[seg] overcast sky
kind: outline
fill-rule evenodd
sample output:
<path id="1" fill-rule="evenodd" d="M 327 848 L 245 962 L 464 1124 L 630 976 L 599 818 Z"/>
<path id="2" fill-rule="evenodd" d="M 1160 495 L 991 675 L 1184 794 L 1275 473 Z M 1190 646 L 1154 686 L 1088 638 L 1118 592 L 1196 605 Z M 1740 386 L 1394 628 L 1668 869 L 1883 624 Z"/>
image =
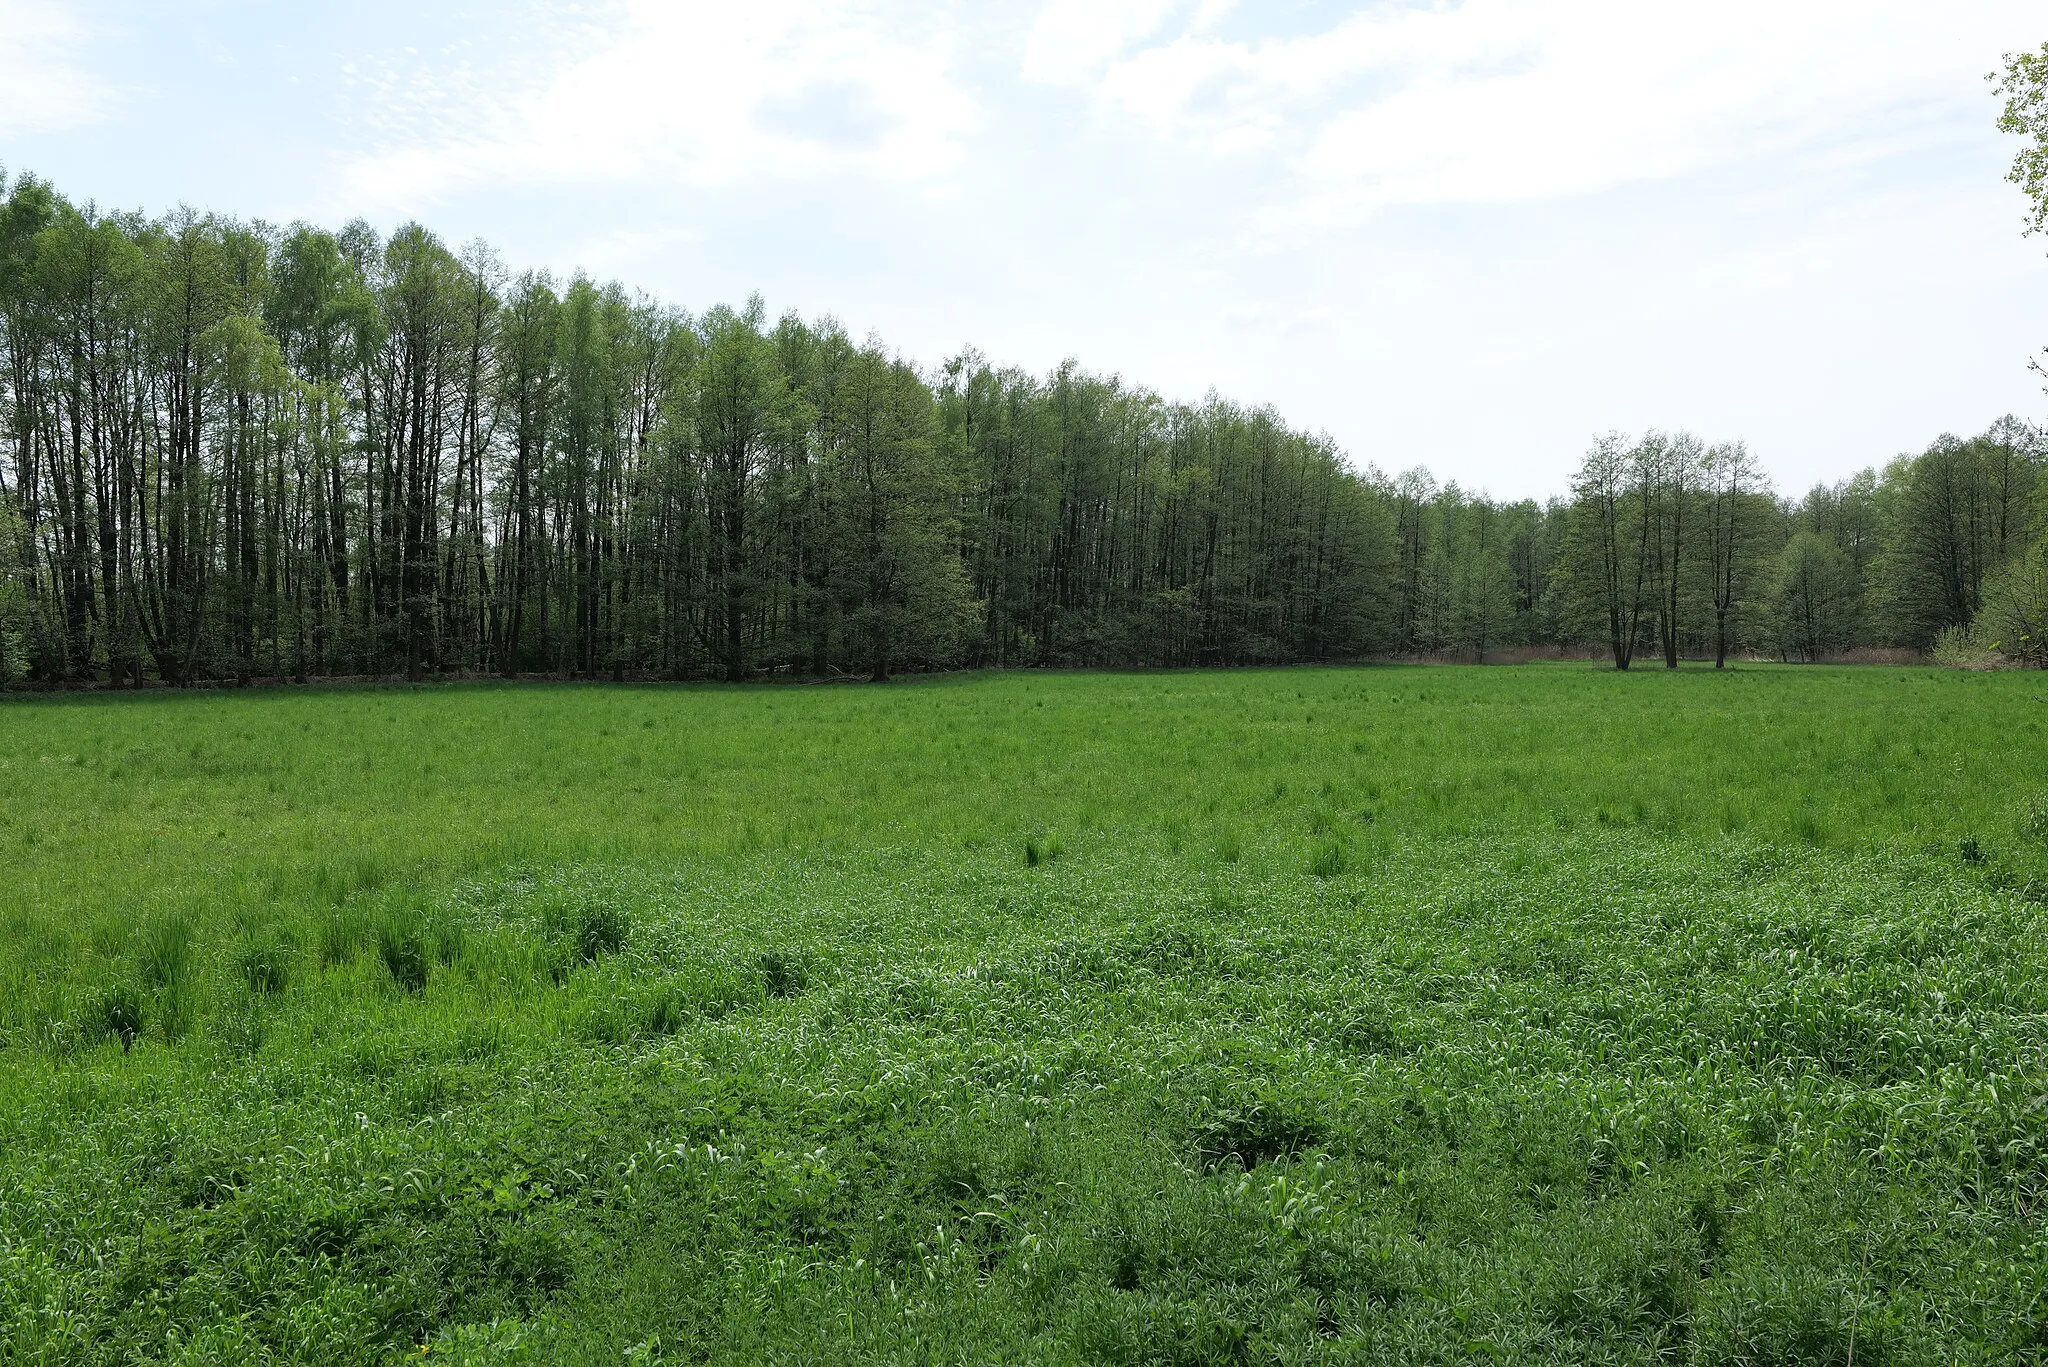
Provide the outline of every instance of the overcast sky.
<path id="1" fill-rule="evenodd" d="M 879 0 L 349 5 L 0 0 L 0 163 L 109 208 L 195 207 L 274 221 L 419 218 L 453 244 L 485 236 L 511 264 L 612 276 L 694 310 L 763 293 L 772 312 L 828 313 L 930 365 L 972 344 L 995 361 L 1044 371 L 1066 356 L 1180 399 L 1216 390 L 1332 435 L 1359 465 L 1412 466 L 1506 497 L 1557 492 L 1596 432 L 1659 426 L 1749 442 L 1789 493 L 2012 413 L 2040 421 L 2048 404 L 2026 362 L 2048 342 L 2048 243 L 2026 238 L 1987 74 L 2004 54 L 2048 42 L 2041 0 L 1470 0 L 1448 3 L 1186 0 L 1050 0 L 1016 5 Z"/>

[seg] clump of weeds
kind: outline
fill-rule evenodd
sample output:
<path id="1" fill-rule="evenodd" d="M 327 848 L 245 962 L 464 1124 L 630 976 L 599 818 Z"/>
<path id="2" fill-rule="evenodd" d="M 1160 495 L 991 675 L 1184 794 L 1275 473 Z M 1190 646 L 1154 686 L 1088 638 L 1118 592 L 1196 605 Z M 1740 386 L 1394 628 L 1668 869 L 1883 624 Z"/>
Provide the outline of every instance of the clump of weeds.
<path id="1" fill-rule="evenodd" d="M 1058 835 L 1044 837 L 1028 837 L 1024 843 L 1024 861 L 1027 867 L 1033 867 L 1058 861 L 1065 854 L 1063 842 Z"/>

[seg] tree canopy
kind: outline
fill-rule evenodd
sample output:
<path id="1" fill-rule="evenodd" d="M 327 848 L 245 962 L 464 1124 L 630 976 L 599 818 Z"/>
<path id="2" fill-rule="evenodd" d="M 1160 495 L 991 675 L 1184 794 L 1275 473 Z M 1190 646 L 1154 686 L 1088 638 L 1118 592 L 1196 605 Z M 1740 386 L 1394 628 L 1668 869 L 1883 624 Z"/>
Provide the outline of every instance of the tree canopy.
<path id="1" fill-rule="evenodd" d="M 1971 628 L 1994 598 L 2008 617 L 2041 522 L 2042 434 L 2010 418 L 1796 500 L 1778 498 L 1745 447 L 1676 432 L 1596 441 L 1567 499 L 1501 502 L 1413 467 L 1388 476 L 1272 412 L 1213 397 L 1185 404 L 1071 362 L 1034 376 L 966 352 L 928 370 L 828 319 L 770 318 L 759 299 L 694 315 L 614 283 L 509 270 L 481 243 L 455 252 L 421 224 L 276 227 L 183 210 L 154 219 L 75 205 L 33 176 L 0 185 L 0 681 L 181 683 L 347 675 L 552 674 L 595 678 L 861 675 L 961 666 L 1226 665 L 1390 656 L 1480 658 L 1523 647 L 1597 647 L 1619 666 L 1760 651 L 1798 659 L 1868 647 L 1927 648 L 1942 632 Z M 2011 115 L 2039 131 L 2039 94 Z"/>

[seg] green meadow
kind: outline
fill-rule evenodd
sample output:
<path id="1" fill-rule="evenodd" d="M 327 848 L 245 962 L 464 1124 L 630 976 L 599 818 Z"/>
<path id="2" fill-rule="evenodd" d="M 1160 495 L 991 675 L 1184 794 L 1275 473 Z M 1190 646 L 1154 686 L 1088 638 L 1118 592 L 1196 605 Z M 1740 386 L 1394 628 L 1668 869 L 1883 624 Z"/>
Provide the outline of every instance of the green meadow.
<path id="1" fill-rule="evenodd" d="M 2039 674 L 1809 667 L 1630 672 L 1548 666 L 940 676 L 880 686 L 495 685 L 10 696 L 0 700 L 0 1363 L 1447 1363 L 1985 1363 L 2048 1361 L 2048 685 Z"/>

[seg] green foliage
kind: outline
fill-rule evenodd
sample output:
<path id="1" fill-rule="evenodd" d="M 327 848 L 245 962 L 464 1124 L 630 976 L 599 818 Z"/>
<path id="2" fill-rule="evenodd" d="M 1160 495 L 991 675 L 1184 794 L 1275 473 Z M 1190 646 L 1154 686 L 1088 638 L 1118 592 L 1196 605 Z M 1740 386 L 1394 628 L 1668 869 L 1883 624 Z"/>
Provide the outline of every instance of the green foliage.
<path id="1" fill-rule="evenodd" d="M 760 955 L 759 964 L 763 985 L 769 997 L 783 997 L 801 995 L 809 985 L 809 973 L 801 957 L 781 951 L 769 951 Z"/>
<path id="2" fill-rule="evenodd" d="M 1928 653 L 1932 663 L 1951 669 L 1981 670 L 1995 668 L 2005 662 L 1991 642 L 1981 639 L 1984 633 L 1980 629 L 1962 626 L 1954 626 L 1941 629 Z"/>
<path id="3" fill-rule="evenodd" d="M 2015 556 L 1994 572 L 1984 588 L 1981 614 L 1970 630 L 1971 637 L 1986 642 L 1985 649 L 2008 661 L 2039 668 L 2048 667 L 2048 535 L 2043 535 L 2025 553 Z"/>
<path id="4" fill-rule="evenodd" d="M 178 914 L 154 918 L 144 924 L 141 932 L 138 961 L 144 983 L 152 990 L 161 993 L 175 993 L 185 985 L 193 960 L 194 931 L 190 920 Z"/>
<path id="5" fill-rule="evenodd" d="M 1790 539 L 1773 564 L 1767 589 L 1773 638 L 1781 657 L 1812 662 L 1846 649 L 1855 640 L 1856 597 L 1849 559 L 1834 543 L 1813 531 L 1800 531 Z"/>
<path id="6" fill-rule="evenodd" d="M 2033 797 L 2027 805 L 2022 825 L 2024 833 L 2048 847 L 2048 792 L 2043 792 Z"/>
<path id="7" fill-rule="evenodd" d="M 1944 435 L 1917 457 L 1902 458 L 1887 469 L 1879 492 L 1881 551 L 1873 568 L 1878 591 L 1876 604 L 1891 618 L 1890 636 L 1903 643 L 1924 648 L 1942 629 L 1978 626 L 1986 591 L 2006 564 L 2027 549 L 2032 509 L 2044 459 L 2043 435 L 2008 417 L 1979 437 L 1965 441 Z"/>
<path id="8" fill-rule="evenodd" d="M 2027 229 L 2030 234 L 2048 230 L 2048 43 L 2039 52 L 2008 55 L 2004 69 L 1990 76 L 2004 104 L 1998 126 L 2000 130 L 2028 140 L 2016 155 L 2007 179 L 2022 190 L 2028 201 Z"/>
<path id="9" fill-rule="evenodd" d="M 1941 630 L 1977 622 L 1994 578 L 2024 549 L 2044 450 L 2039 433 L 2014 419 L 1780 506 L 1744 446 L 1655 431 L 1596 443 L 1566 499 L 1502 503 L 1412 469 L 1390 479 L 1266 411 L 1212 399 L 1184 405 L 1069 363 L 1034 377 L 963 352 L 931 374 L 830 320 L 769 319 L 759 300 L 690 317 L 609 282 L 509 273 L 485 246 L 454 252 L 423 226 L 272 229 L 182 210 L 154 221 L 79 207 L 25 176 L 0 189 L 0 350 L 9 359 L 0 426 L 37 437 L 0 447 L 0 682 L 140 684 L 349 676 L 567 675 L 588 679 L 890 676 L 965 666 L 1297 664 L 1383 655 L 1478 660 L 1604 647 L 1618 668 L 1654 651 L 1669 666 L 1781 645 L 1784 614 L 1765 581 L 1777 550 L 1808 532 L 1841 553 L 1844 605 L 1829 628 L 1845 647 L 1928 648 Z M 2036 58 L 2019 58 L 2007 85 L 2015 131 L 2032 130 Z"/>

